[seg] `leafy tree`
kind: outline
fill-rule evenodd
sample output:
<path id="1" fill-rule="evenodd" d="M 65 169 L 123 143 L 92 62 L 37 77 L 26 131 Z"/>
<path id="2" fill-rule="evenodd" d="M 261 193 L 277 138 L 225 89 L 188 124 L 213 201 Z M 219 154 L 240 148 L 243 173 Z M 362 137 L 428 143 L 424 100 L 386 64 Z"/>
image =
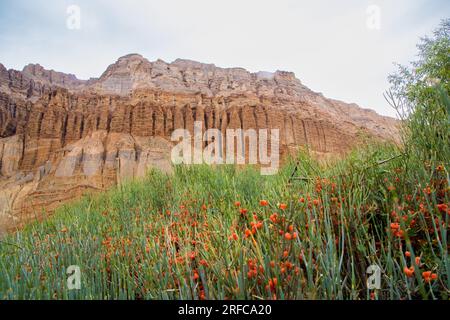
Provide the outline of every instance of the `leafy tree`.
<path id="1" fill-rule="evenodd" d="M 419 52 L 418 59 L 409 66 L 398 65 L 397 73 L 389 76 L 391 87 L 385 96 L 388 101 L 397 111 L 404 124 L 404 145 L 406 153 L 411 156 L 417 157 L 421 161 L 425 160 L 435 162 L 450 162 L 450 35 L 450 19 L 444 19 L 431 37 L 422 37 L 417 47 Z"/>

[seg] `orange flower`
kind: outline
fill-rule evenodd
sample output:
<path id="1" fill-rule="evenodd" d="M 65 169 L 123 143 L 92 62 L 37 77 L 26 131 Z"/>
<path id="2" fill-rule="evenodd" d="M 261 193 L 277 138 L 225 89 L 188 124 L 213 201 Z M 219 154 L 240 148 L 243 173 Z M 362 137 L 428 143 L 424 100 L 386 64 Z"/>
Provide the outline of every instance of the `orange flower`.
<path id="1" fill-rule="evenodd" d="M 244 215 L 248 212 L 248 210 L 243 208 L 241 208 L 240 211 L 241 214 Z"/>
<path id="2" fill-rule="evenodd" d="M 394 235 L 399 238 L 402 238 L 404 234 L 404 231 L 403 230 L 399 230 L 395 232 Z"/>
<path id="3" fill-rule="evenodd" d="M 292 235 L 289 233 L 285 233 L 285 239 L 287 240 L 291 240 L 292 239 Z"/>
<path id="4" fill-rule="evenodd" d="M 194 271 L 193 279 L 196 280 L 199 278 L 199 275 L 197 271 Z"/>
<path id="5" fill-rule="evenodd" d="M 240 207 L 241 206 L 241 202 L 239 201 L 235 201 L 234 206 L 236 207 Z"/>
<path id="6" fill-rule="evenodd" d="M 207 207 L 206 204 L 202 204 L 201 209 L 205 211 L 206 209 L 207 211 Z"/>
<path id="7" fill-rule="evenodd" d="M 444 213 L 446 212 L 448 208 L 447 204 L 438 204 L 437 207 L 439 211 Z"/>
<path id="8" fill-rule="evenodd" d="M 431 188 L 428 186 L 427 187 L 423 189 L 423 192 L 426 194 L 430 195 L 432 192 Z"/>
<path id="9" fill-rule="evenodd" d="M 287 208 L 287 204 L 283 203 L 281 203 L 280 202 L 279 207 L 281 210 L 285 210 Z"/>
<path id="10" fill-rule="evenodd" d="M 400 227 L 399 223 L 395 222 L 393 223 L 391 223 L 390 226 L 391 230 L 394 231 L 398 230 Z"/>
<path id="11" fill-rule="evenodd" d="M 405 254 L 406 257 L 410 257 L 411 255 L 412 254 L 408 251 L 406 251 Z"/>
<path id="12" fill-rule="evenodd" d="M 288 257 L 289 254 L 287 250 L 286 249 L 283 253 L 283 257 L 285 258 Z"/>
<path id="13" fill-rule="evenodd" d="M 418 266 L 420 266 L 420 262 L 421 258 L 420 257 L 416 257 L 415 260 L 415 264 Z"/>
<path id="14" fill-rule="evenodd" d="M 302 203 L 306 202 L 305 201 L 305 200 L 302 196 L 300 199 L 299 197 L 299 202 Z"/>
<path id="15" fill-rule="evenodd" d="M 274 292 L 275 290 L 275 288 L 277 284 L 277 278 L 271 278 L 273 279 L 269 279 L 268 285 L 268 289 L 269 287 L 271 291 Z"/>
<path id="16" fill-rule="evenodd" d="M 245 236 L 246 238 L 250 237 L 252 233 L 251 230 L 247 229 L 245 231 Z"/>
<path id="17" fill-rule="evenodd" d="M 276 213 L 272 213 L 274 214 L 270 215 L 270 217 L 269 217 L 272 222 L 275 223 L 277 222 L 278 214 Z"/>
<path id="18" fill-rule="evenodd" d="M 313 202 L 314 205 L 317 206 L 319 205 L 320 201 L 318 199 L 314 199 Z"/>
<path id="19" fill-rule="evenodd" d="M 436 280 L 438 278 L 437 274 L 433 273 L 430 271 L 424 271 L 422 274 L 422 276 L 425 282 L 430 282 L 432 280 Z"/>
<path id="20" fill-rule="evenodd" d="M 266 200 L 260 200 L 260 205 L 263 206 L 267 206 L 268 205 L 268 201 Z"/>
<path id="21" fill-rule="evenodd" d="M 414 268 L 412 265 L 410 268 L 406 267 L 404 267 L 404 273 L 405 273 L 407 277 L 412 277 L 414 274 L 415 269 Z"/>

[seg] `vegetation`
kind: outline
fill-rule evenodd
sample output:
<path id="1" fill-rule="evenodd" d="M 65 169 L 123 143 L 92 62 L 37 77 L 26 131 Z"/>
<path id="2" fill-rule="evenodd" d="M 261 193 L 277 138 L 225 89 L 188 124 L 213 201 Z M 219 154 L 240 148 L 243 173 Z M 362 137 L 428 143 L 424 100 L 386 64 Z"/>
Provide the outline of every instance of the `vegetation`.
<path id="1" fill-rule="evenodd" d="M 449 23 L 444 21 L 432 39 L 427 39 L 419 49 L 422 57 L 413 67 L 416 71 L 412 72 L 404 67 L 391 78 L 393 85 L 388 97 L 404 117 L 404 141 L 401 147 L 393 145 L 369 145 L 332 164 L 319 164 L 304 154 L 299 155 L 298 171 L 304 179 L 289 181 L 294 165 L 293 161 L 287 162 L 276 176 L 261 176 L 255 168 L 240 169 L 230 166 L 209 167 L 205 166 L 176 167 L 173 176 L 153 171 L 142 181 L 132 181 L 102 195 L 86 197 L 74 204 L 62 208 L 46 221 L 29 225 L 25 229 L 5 237 L 0 243 L 0 298 L 9 299 L 352 299 L 450 299 L 450 269 L 448 236 L 450 213 L 449 163 L 450 155 L 449 138 L 450 112 L 448 78 Z M 71 264 L 81 267 L 81 290 L 68 290 L 66 270 Z M 381 289 L 368 289 L 366 269 L 370 264 L 381 267 Z"/>

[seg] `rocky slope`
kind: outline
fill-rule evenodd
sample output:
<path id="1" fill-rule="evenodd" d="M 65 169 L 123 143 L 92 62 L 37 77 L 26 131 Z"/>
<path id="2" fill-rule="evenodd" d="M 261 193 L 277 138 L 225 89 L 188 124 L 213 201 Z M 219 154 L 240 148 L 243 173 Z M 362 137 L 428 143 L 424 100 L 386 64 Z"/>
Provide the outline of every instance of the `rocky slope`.
<path id="1" fill-rule="evenodd" d="M 293 73 L 281 71 L 251 73 L 241 68 L 220 68 L 213 65 L 179 59 L 169 64 L 160 60 L 151 62 L 136 53 L 119 58 L 98 78 L 85 81 L 79 80 L 73 75 L 47 70 L 39 65 L 27 65 L 22 71 L 8 70 L 0 63 L 0 223 L 15 227 L 31 219 L 41 217 L 63 203 L 91 190 L 103 190 L 126 179 L 143 175 L 149 167 L 156 167 L 167 171 L 171 171 L 170 152 L 173 145 L 170 139 L 171 132 L 179 127 L 193 130 L 194 121 L 202 121 L 204 128 L 280 129 L 280 155 L 294 154 L 300 148 L 306 146 L 321 158 L 344 153 L 361 142 L 363 137 L 396 141 L 398 137 L 398 123 L 393 119 L 381 116 L 370 110 L 360 108 L 356 105 L 328 99 L 304 86 Z"/>

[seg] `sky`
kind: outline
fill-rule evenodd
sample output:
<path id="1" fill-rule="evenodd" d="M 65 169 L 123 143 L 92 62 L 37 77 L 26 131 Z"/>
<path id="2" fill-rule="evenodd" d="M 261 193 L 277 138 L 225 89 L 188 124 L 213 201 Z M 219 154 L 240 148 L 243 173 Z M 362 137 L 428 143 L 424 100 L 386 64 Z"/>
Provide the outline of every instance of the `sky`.
<path id="1" fill-rule="evenodd" d="M 38 63 L 48 69 L 74 74 L 81 79 L 100 76 L 104 70 L 121 56 L 131 53 L 139 53 L 151 61 L 158 59 L 170 62 L 178 58 L 190 59 L 223 67 L 242 67 L 252 72 L 284 70 L 294 72 L 303 84 L 327 97 L 355 103 L 384 115 L 396 116 L 382 96 L 389 87 L 387 76 L 396 70 L 393 63 L 409 64 L 417 54 L 416 45 L 420 37 L 431 33 L 443 18 L 450 18 L 450 0 L 371 0 L 311 1 L 289 0 L 229 0 L 225 1 L 193 0 L 140 1 L 136 0 L 33 0 L 0 0 L 0 61 L 5 67 L 20 70 L 28 63 Z"/>

